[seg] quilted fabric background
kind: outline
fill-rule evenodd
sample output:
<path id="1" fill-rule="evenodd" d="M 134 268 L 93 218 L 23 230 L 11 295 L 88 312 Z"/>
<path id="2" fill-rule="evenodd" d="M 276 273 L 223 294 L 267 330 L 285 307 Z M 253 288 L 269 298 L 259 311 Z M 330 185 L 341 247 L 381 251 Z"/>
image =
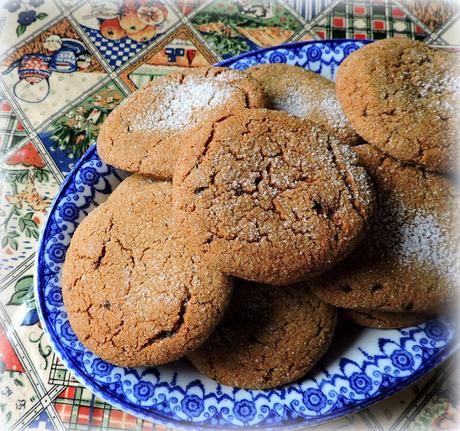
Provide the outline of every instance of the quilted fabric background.
<path id="1" fill-rule="evenodd" d="M 0 429 L 23 430 L 157 430 L 164 429 L 121 412 L 96 398 L 74 380 L 51 349 L 38 320 L 33 294 L 33 265 L 38 236 L 51 201 L 67 173 L 95 138 L 104 119 L 126 96 L 147 82 L 182 67 L 205 66 L 246 51 L 293 41 L 338 38 L 376 39 L 398 36 L 421 40 L 436 46 L 460 48 L 460 3 L 454 0 L 284 0 L 225 1 L 221 0 L 160 0 L 154 16 L 147 6 L 143 11 L 146 19 L 155 20 L 156 28 L 148 28 L 127 37 L 113 19 L 122 0 L 0 0 L 0 339 Z M 387 400 L 358 413 L 319 428 L 330 430 L 407 430 L 456 429 L 460 419 L 459 380 L 454 370 L 455 357 L 411 387 Z"/>

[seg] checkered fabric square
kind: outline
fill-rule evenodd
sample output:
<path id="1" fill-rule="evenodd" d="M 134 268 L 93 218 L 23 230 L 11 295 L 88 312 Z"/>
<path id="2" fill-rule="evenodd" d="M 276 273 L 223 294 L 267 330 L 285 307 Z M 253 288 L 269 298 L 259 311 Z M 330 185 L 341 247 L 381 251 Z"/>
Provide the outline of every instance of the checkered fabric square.
<path id="1" fill-rule="evenodd" d="M 141 431 L 162 431 L 167 429 L 161 426 L 156 426 L 150 422 L 144 421 L 114 408 L 110 405 L 98 399 L 86 389 L 82 387 L 68 387 L 54 400 L 54 405 L 57 412 L 67 429 L 72 430 L 87 431 L 89 428 L 92 431 L 100 430 L 109 431 L 134 430 Z"/>
<path id="2" fill-rule="evenodd" d="M 21 122 L 17 118 L 8 102 L 0 98 L 0 155 L 3 154 L 22 140 L 27 137 L 27 135 Z"/>
<path id="3" fill-rule="evenodd" d="M 65 366 L 58 359 L 57 355 L 53 355 L 53 358 L 50 371 L 49 377 L 48 379 L 49 383 L 57 385 L 65 385 L 78 386 L 79 384 Z"/>
<path id="4" fill-rule="evenodd" d="M 97 30 L 83 26 L 83 29 L 100 52 L 112 67 L 116 68 L 124 64 L 141 50 L 153 41 L 149 41 L 144 43 L 139 43 L 126 37 L 115 42 L 101 36 L 101 34 Z"/>
<path id="5" fill-rule="evenodd" d="M 82 397 L 84 390 L 83 388 L 72 387 L 68 387 L 58 396 L 54 403 L 56 411 L 64 424 L 74 423 L 75 424 L 84 422 L 87 420 L 88 416 L 83 417 L 83 413 L 88 410 L 91 400 L 87 400 Z M 69 425 L 68 429 L 76 429 L 75 427 L 71 428 Z M 81 414 L 83 418 L 79 418 Z"/>
<path id="6" fill-rule="evenodd" d="M 392 37 L 407 37 L 413 39 L 422 40 L 428 36 L 418 25 L 409 19 L 406 15 L 395 3 L 390 0 L 376 0 L 358 1 L 349 0 L 338 3 L 329 14 L 313 29 L 321 38 L 326 39 L 352 38 L 361 39 L 382 39 Z"/>

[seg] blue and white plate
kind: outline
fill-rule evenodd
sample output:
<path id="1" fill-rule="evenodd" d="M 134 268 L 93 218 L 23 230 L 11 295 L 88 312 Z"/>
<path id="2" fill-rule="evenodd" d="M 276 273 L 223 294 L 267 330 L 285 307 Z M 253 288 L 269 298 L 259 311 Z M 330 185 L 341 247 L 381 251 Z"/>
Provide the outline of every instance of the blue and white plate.
<path id="1" fill-rule="evenodd" d="M 94 146 L 89 149 L 66 179 L 50 210 L 48 221 L 43 231 L 37 256 L 36 275 L 36 295 L 40 317 L 55 349 L 62 361 L 80 382 L 101 398 L 118 408 L 142 418 L 166 425 L 200 428 L 234 428 L 250 426 L 264 428 L 294 428 L 318 423 L 353 412 L 396 392 L 436 366 L 458 348 L 453 323 L 443 319 L 435 319 L 420 325 L 400 330 L 355 329 L 338 336 L 325 358 L 304 378 L 287 386 L 271 390 L 245 390 L 221 385 L 199 374 L 185 360 L 154 368 L 126 368 L 116 367 L 102 360 L 89 351 L 79 342 L 71 328 L 62 302 L 61 285 L 61 269 L 71 237 L 77 226 L 95 206 L 103 202 L 126 175 L 102 162 Z M 220 64 L 241 70 L 258 63 L 281 62 L 298 65 L 333 79 L 338 66 L 347 55 L 364 45 L 364 41 L 328 41 L 300 43 L 267 49 L 227 60 Z"/>

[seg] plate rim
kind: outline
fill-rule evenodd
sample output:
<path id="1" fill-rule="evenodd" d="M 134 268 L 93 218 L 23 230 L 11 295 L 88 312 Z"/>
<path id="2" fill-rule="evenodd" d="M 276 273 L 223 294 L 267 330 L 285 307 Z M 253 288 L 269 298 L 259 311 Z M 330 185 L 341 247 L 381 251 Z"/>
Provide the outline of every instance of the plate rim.
<path id="1" fill-rule="evenodd" d="M 157 424 L 185 429 L 207 430 L 214 429 L 229 430 L 244 429 L 244 426 L 232 425 L 217 426 L 212 424 L 198 424 L 193 422 L 179 421 L 163 415 L 156 411 L 149 414 L 143 412 L 148 408 L 138 407 L 115 396 L 107 394 L 105 390 L 74 366 L 72 358 L 67 358 L 64 352 L 57 348 L 58 344 L 55 339 L 58 335 L 48 330 L 49 321 L 44 318 L 44 291 L 39 274 L 40 261 L 45 251 L 45 238 L 50 226 L 50 219 L 60 201 L 60 197 L 68 187 L 72 179 L 83 163 L 97 152 L 96 142 L 86 151 L 63 180 L 48 210 L 47 216 L 38 240 L 34 262 L 34 295 L 37 306 L 37 310 L 43 329 L 54 351 L 65 366 L 78 382 L 104 401 L 127 413 Z M 271 425 L 263 424 L 251 425 L 251 428 L 262 430 L 295 430 L 303 427 L 316 425 L 354 413 L 394 394 L 413 383 L 453 355 L 460 347 L 460 343 L 451 342 L 436 356 L 432 357 L 427 366 L 422 365 L 420 369 L 397 386 L 397 390 L 390 391 L 386 388 L 377 394 L 359 402 L 352 407 L 345 406 L 330 413 L 316 418 L 308 418 L 298 417 L 289 423 L 283 422 Z M 356 42 L 367 44 L 374 41 L 367 39 L 332 39 L 328 40 L 313 40 L 283 44 L 243 53 L 215 64 L 214 66 L 225 66 L 245 58 L 284 48 L 290 49 L 312 44 L 320 44 L 329 45 L 337 43 Z"/>
<path id="2" fill-rule="evenodd" d="M 331 45 L 336 43 L 338 44 L 350 42 L 354 43 L 358 42 L 367 45 L 376 41 L 372 39 L 355 39 L 343 38 L 341 39 L 334 39 L 314 40 L 291 42 L 287 43 L 264 48 L 258 50 L 248 51 L 226 59 L 214 64 L 213 66 L 220 67 L 227 67 L 227 65 L 234 63 L 242 59 L 253 56 L 259 54 L 263 54 L 269 52 L 273 50 L 284 49 L 291 49 L 301 47 L 307 45 L 314 44 L 318 44 Z"/>

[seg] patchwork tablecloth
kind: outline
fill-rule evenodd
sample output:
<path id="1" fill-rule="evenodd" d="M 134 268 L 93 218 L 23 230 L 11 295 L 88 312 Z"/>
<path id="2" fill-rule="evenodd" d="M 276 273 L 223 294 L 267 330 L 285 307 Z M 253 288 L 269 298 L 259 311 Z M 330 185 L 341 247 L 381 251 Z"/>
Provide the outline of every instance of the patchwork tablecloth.
<path id="1" fill-rule="evenodd" d="M 96 398 L 73 379 L 52 350 L 38 320 L 33 294 L 33 266 L 37 239 L 51 201 L 63 179 L 97 134 L 104 119 L 125 97 L 148 81 L 183 67 L 205 66 L 246 51 L 293 41 L 332 38 L 378 39 L 396 36 L 413 38 L 444 47 L 460 47 L 460 3 L 454 0 L 384 0 L 380 1 L 278 0 L 203 1 L 199 0 L 124 0 L 131 8 L 135 8 L 151 26 L 126 34 L 119 24 L 121 0 L 88 1 L 62 0 L 1 0 L 0 5 L 0 288 L 0 429 L 61 430 L 140 430 L 163 429 L 117 410 Z M 455 357 L 409 388 L 374 406 L 320 428 L 352 430 L 407 430 L 455 429 L 460 410 L 457 388 L 460 382 L 454 371 Z"/>

